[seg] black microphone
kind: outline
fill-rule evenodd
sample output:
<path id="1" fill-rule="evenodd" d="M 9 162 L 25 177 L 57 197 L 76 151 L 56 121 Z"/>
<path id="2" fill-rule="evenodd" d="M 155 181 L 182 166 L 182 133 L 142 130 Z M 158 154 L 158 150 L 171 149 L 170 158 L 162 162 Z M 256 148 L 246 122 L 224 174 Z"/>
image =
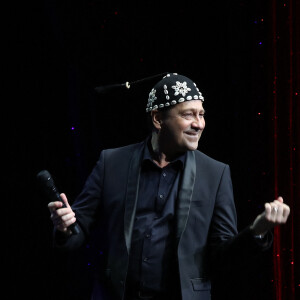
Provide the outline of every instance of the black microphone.
<path id="1" fill-rule="evenodd" d="M 50 202 L 61 201 L 63 204 L 63 208 L 67 207 L 66 206 L 60 195 L 49 172 L 46 170 L 41 170 L 37 175 L 37 179 L 41 188 L 45 195 L 50 201 Z M 67 227 L 72 231 L 73 234 L 77 234 L 80 232 L 78 224 L 77 225 L 76 222 Z"/>

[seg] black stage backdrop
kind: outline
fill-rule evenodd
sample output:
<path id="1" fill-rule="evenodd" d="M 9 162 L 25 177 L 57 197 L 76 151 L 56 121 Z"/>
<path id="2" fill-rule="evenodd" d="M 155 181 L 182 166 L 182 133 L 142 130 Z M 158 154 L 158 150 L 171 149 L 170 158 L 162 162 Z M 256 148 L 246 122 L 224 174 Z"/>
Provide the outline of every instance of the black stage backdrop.
<path id="1" fill-rule="evenodd" d="M 3 140 L 6 153 L 3 158 L 3 165 L 9 166 L 4 171 L 4 205 L 3 212 L 5 228 L 9 235 L 4 239 L 5 251 L 5 261 L 8 265 L 7 285 L 11 299 L 89 299 L 93 269 L 92 250 L 88 246 L 73 253 L 56 253 L 52 248 L 52 228 L 46 201 L 38 192 L 35 175 L 42 169 L 48 169 L 53 176 L 59 190 L 66 193 L 72 203 L 80 191 L 86 178 L 96 162 L 102 149 L 121 146 L 140 141 L 146 137 L 145 107 L 148 94 L 156 80 L 131 85 L 130 89 L 115 89 L 101 95 L 95 93 L 94 88 L 98 86 L 131 82 L 163 72 L 176 72 L 194 79 L 205 98 L 206 128 L 200 142 L 199 149 L 210 156 L 230 165 L 231 169 L 240 230 L 247 226 L 263 208 L 263 203 L 274 198 L 272 150 L 272 117 L 270 91 L 270 73 L 273 65 L 270 56 L 271 14 L 270 1 L 188 1 L 181 2 L 147 1 L 54 1 L 46 0 L 35 7 L 24 3 L 10 10 L 12 17 L 7 26 L 13 29 L 13 34 L 8 34 L 9 53 L 7 74 L 9 93 L 3 112 L 5 121 Z M 229 279 L 228 284 L 240 299 L 274 300 L 273 283 L 272 248 L 257 259 L 257 264 Z"/>

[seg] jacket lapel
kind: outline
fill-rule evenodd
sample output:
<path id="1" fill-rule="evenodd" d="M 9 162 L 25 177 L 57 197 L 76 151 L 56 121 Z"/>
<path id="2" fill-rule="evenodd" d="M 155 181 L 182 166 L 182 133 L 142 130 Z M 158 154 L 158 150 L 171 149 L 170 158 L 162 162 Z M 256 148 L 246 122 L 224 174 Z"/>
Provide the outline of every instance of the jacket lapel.
<path id="1" fill-rule="evenodd" d="M 138 191 L 141 167 L 141 162 L 143 155 L 143 151 L 145 143 L 142 143 L 140 147 L 139 147 L 133 152 L 132 157 L 129 168 L 126 197 L 125 202 L 124 227 L 124 232 L 126 245 L 128 253 L 129 253 L 134 222 L 135 215 L 138 196 Z"/>
<path id="2" fill-rule="evenodd" d="M 176 238 L 180 238 L 186 226 L 189 213 L 190 207 L 194 186 L 196 174 L 196 166 L 195 155 L 193 151 L 188 151 L 185 166 L 183 173 L 182 181 L 179 192 L 178 197 L 177 212 L 176 210 L 177 219 Z"/>

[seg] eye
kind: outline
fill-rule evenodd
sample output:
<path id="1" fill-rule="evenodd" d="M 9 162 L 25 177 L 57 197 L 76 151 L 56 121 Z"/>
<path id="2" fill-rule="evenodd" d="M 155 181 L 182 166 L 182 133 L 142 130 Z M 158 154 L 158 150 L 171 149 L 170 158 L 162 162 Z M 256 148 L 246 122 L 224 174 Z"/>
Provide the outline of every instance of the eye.
<path id="1" fill-rule="evenodd" d="M 181 113 L 183 116 L 189 115 L 193 115 L 193 112 L 191 111 L 185 111 Z"/>
<path id="2" fill-rule="evenodd" d="M 193 117 L 193 113 L 191 112 L 186 112 L 182 114 L 182 117 L 189 119 L 187 118 L 192 118 Z"/>

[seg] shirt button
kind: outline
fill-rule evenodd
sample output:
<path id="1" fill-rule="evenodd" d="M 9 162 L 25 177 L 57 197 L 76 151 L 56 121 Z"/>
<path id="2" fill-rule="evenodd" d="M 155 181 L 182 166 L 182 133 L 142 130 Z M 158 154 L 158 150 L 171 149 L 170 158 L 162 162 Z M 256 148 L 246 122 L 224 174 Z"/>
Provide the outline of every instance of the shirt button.
<path id="1" fill-rule="evenodd" d="M 145 236 L 146 238 L 150 238 L 151 235 L 150 234 L 146 234 Z"/>
<path id="2" fill-rule="evenodd" d="M 164 178 L 165 176 L 166 178 L 166 173 L 165 172 L 162 174 Z"/>
<path id="3" fill-rule="evenodd" d="M 146 257 L 142 260 L 145 262 L 149 261 L 148 260 L 148 258 Z"/>
<path id="4" fill-rule="evenodd" d="M 160 200 L 161 199 L 164 197 L 161 193 L 159 196 Z"/>

